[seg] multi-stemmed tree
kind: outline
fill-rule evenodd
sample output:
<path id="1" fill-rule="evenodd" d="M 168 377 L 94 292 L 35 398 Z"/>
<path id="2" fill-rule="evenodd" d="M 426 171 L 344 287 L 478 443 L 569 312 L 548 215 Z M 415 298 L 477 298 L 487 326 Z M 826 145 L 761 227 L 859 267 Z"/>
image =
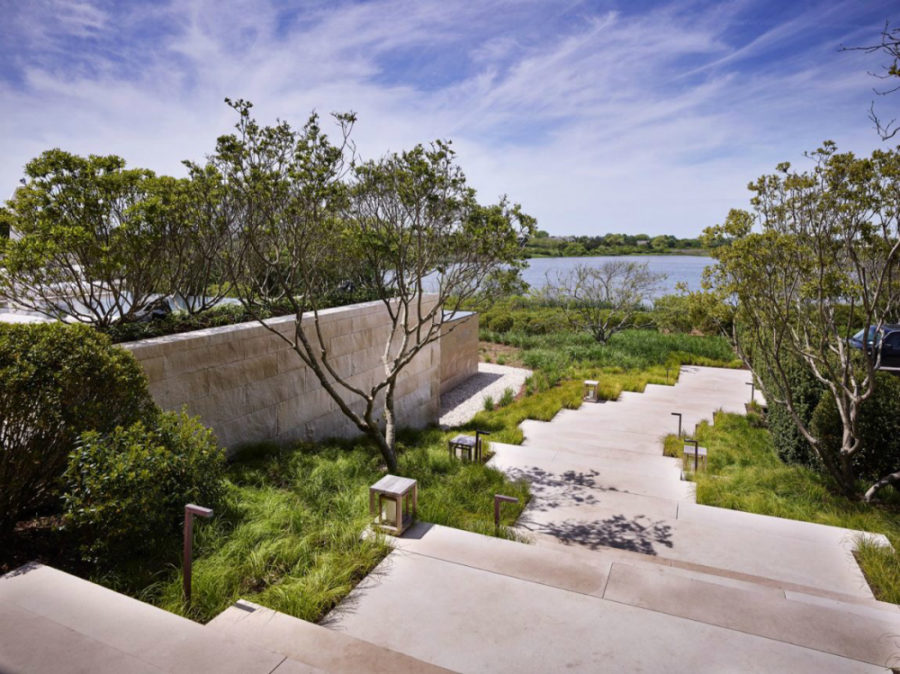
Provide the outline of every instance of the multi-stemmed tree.
<path id="1" fill-rule="evenodd" d="M 242 302 L 307 365 L 342 412 L 378 446 L 389 470 L 397 470 L 395 398 L 399 376 L 420 351 L 440 338 L 444 324 L 492 273 L 521 260 L 523 239 L 533 230 L 533 220 L 503 200 L 491 206 L 480 206 L 456 163 L 449 143 L 438 142 L 372 161 L 358 162 L 349 139 L 354 116 L 336 115 L 339 140 L 333 143 L 322 130 L 315 114 L 298 130 L 283 122 L 261 127 L 250 115 L 251 104 L 243 100 L 230 103 L 239 114 L 236 133 L 221 137 L 208 163 L 221 177 L 234 212 L 234 239 L 227 256 L 233 285 Z M 350 278 L 382 302 L 390 326 L 382 348 L 382 377 L 363 387 L 338 368 L 321 330 L 319 315 L 337 285 Z M 286 335 L 261 319 L 285 307 L 294 315 L 294 329 Z"/>
<path id="2" fill-rule="evenodd" d="M 713 250 L 718 263 L 709 276 L 722 296 L 735 304 L 734 337 L 742 356 L 766 388 L 767 399 L 786 407 L 804 438 L 843 491 L 852 495 L 857 487 L 853 458 L 861 451 L 860 408 L 873 394 L 879 360 L 877 349 L 864 354 L 847 341 L 859 328 L 871 328 L 877 333 L 885 323 L 897 320 L 900 296 L 900 155 L 897 151 L 876 151 L 868 159 L 837 153 L 832 142 L 811 155 L 816 162 L 812 172 L 794 172 L 787 163 L 779 166 L 777 174 L 762 177 L 751 184 L 753 213 L 732 210 L 725 224 L 707 231 L 708 238 L 730 239 L 730 243 Z M 834 453 L 817 437 L 796 407 L 792 365 L 806 368 L 833 398 L 842 426 L 840 448 Z M 865 493 L 868 501 L 880 487 L 900 480 L 900 471 L 883 476 Z"/>
<path id="3" fill-rule="evenodd" d="M 0 212 L 0 220 L 17 233 L 15 237 L 0 240 L 0 297 L 18 306 L 62 320 L 72 320 L 104 326 L 134 318 L 152 303 L 161 286 L 165 241 L 159 222 L 138 206 L 146 197 L 151 185 L 157 180 L 152 172 L 141 169 L 126 169 L 124 160 L 114 156 L 81 157 L 59 150 L 49 150 L 27 164 L 25 183 Z"/>
<path id="4" fill-rule="evenodd" d="M 646 264 L 623 260 L 611 260 L 596 266 L 578 264 L 571 271 L 547 275 L 546 283 L 541 294 L 545 299 L 561 307 L 569 323 L 574 329 L 589 332 L 598 343 L 606 343 L 612 335 L 634 325 L 634 318 L 644 302 L 664 278 L 664 274 L 651 272 Z"/>

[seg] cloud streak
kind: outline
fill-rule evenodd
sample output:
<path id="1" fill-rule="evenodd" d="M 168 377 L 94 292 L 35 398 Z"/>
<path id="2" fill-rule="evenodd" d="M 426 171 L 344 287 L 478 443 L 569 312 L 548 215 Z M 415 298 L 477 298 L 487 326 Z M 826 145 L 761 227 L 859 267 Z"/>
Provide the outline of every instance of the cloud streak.
<path id="1" fill-rule="evenodd" d="M 828 137 L 862 154 L 879 144 L 865 116 L 872 84 L 859 56 L 835 53 L 843 38 L 880 29 L 888 9 L 827 5 L 762 21 L 758 3 L 667 3 L 637 13 L 625 6 L 487 0 L 480 3 L 390 0 L 361 3 L 219 2 L 184 0 L 161 6 L 49 2 L 21 3 L 0 35 L 7 46 L 0 54 L 0 131 L 4 160 L 0 168 L 0 196 L 11 193 L 27 160 L 54 145 L 80 153 L 116 153 L 135 165 L 180 175 L 182 159 L 201 160 L 235 119 L 222 100 L 225 96 L 251 99 L 261 120 L 287 119 L 300 125 L 310 111 L 355 110 L 360 117 L 355 140 L 364 155 L 373 156 L 438 137 L 454 139 L 462 165 L 485 201 L 507 193 L 553 233 L 647 232 L 691 235 L 724 217 L 729 207 L 746 205 L 745 183 L 784 160 L 797 160 Z"/>

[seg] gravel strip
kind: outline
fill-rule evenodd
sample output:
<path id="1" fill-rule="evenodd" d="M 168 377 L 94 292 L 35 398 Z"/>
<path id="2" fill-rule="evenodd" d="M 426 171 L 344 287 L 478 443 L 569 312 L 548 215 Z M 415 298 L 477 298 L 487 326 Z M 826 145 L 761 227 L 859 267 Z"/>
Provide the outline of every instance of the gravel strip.
<path id="1" fill-rule="evenodd" d="M 489 396 L 497 403 L 505 389 L 510 388 L 518 395 L 527 377 L 531 376 L 531 370 L 487 363 L 478 363 L 478 372 L 460 385 L 441 396 L 441 413 L 439 422 L 441 427 L 446 428 L 457 426 L 466 423 L 480 411 L 484 409 L 484 399 Z"/>

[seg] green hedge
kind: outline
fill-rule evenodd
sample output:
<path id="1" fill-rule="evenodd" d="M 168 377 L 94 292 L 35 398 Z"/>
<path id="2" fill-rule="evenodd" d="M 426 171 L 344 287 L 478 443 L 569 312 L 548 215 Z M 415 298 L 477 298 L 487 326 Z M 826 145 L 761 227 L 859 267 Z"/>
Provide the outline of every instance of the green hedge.
<path id="1" fill-rule="evenodd" d="M 31 516 L 54 502 L 67 459 L 79 435 L 86 430 L 108 431 L 154 415 L 156 409 L 149 395 L 143 371 L 129 352 L 112 346 L 107 338 L 88 326 L 55 324 L 0 324 L 0 533 L 7 532 L 21 519 Z"/>
<path id="2" fill-rule="evenodd" d="M 211 431 L 184 413 L 164 412 L 151 424 L 138 422 L 126 428 L 119 427 L 107 434 L 90 431 L 81 436 L 77 449 L 72 453 L 65 476 L 66 492 L 64 496 L 66 521 L 82 538 L 84 551 L 90 560 L 107 565 L 122 559 L 133 559 L 137 556 L 161 556 L 177 547 L 179 526 L 185 504 L 190 502 L 209 507 L 218 507 L 224 492 L 224 452 L 217 446 Z"/>

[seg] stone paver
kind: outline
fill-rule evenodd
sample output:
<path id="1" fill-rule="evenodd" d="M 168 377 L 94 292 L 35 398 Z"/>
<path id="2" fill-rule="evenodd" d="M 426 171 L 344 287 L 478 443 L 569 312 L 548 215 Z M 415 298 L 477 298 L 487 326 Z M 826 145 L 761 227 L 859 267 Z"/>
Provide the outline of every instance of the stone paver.
<path id="1" fill-rule="evenodd" d="M 331 672 L 353 674 L 360 672 L 411 673 L 438 674 L 447 670 L 414 658 L 406 654 L 388 649 L 242 600 L 206 625 L 207 630 L 284 654 L 298 662 L 302 661 L 309 672 Z"/>
<path id="2" fill-rule="evenodd" d="M 49 567 L 37 565 L 12 572 L 0 578 L 0 672 L 82 672 L 94 674 L 130 672 L 214 672 L 242 674 L 269 674 L 285 662 L 285 656 L 250 645 L 237 643 L 207 630 L 201 625 Z"/>

